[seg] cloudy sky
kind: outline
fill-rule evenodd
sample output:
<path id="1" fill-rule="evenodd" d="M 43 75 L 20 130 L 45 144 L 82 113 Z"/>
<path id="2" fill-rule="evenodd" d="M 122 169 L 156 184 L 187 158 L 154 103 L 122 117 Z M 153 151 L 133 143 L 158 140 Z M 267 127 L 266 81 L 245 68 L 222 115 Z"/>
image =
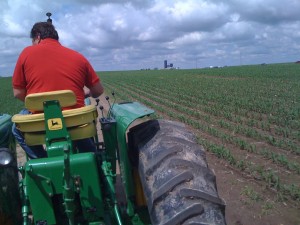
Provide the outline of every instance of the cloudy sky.
<path id="1" fill-rule="evenodd" d="M 58 32 L 62 44 L 78 51 L 87 57 L 97 71 L 118 70 L 133 70 L 145 68 L 162 68 L 165 59 L 176 67 L 185 68 L 196 68 L 211 66 L 289 62 L 300 60 L 300 0 L 201 0 L 62 0 L 58 1 L 48 0 L 0 0 L 0 76 L 8 76 L 12 75 L 15 63 L 19 54 L 24 47 L 31 44 L 29 33 L 34 23 L 40 21 L 46 21 L 46 12 L 51 11 L 53 22 Z"/>

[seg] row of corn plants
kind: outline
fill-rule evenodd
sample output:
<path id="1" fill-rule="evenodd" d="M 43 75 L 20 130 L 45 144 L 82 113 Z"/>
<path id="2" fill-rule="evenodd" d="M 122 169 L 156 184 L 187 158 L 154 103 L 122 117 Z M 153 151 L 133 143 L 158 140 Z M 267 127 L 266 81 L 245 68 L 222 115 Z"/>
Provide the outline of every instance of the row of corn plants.
<path id="1" fill-rule="evenodd" d="M 167 107 L 171 109 L 173 113 L 180 115 L 184 115 L 181 120 L 186 123 L 194 126 L 220 139 L 225 142 L 233 144 L 243 150 L 244 149 L 250 152 L 255 152 L 262 155 L 267 158 L 271 158 L 275 162 L 284 166 L 288 169 L 297 171 L 297 173 L 300 173 L 300 165 L 297 163 L 289 160 L 281 154 L 275 153 L 269 154 L 265 154 L 270 151 L 265 148 L 261 151 L 258 151 L 255 144 L 250 144 L 241 138 L 231 135 L 231 133 L 225 133 L 218 129 L 209 125 L 209 124 L 213 124 L 217 123 L 210 118 L 212 117 L 206 117 L 202 115 L 197 111 L 192 111 L 188 108 L 180 106 L 182 105 L 175 104 L 164 99 L 154 96 L 152 96 L 147 93 L 139 92 L 135 89 L 133 93 L 128 93 L 133 97 L 139 98 L 140 101 L 145 102 L 145 97 L 154 101 L 160 105 L 158 108 L 161 110 L 162 107 Z M 124 92 L 132 90 L 132 88 L 124 88 L 124 85 L 119 85 L 121 86 L 114 87 L 121 90 L 125 90 Z M 200 122 L 201 119 L 204 119 L 205 122 Z M 137 96 L 143 96 L 143 98 L 140 98 Z"/>
<path id="2" fill-rule="evenodd" d="M 285 64 L 281 65 L 269 65 L 265 67 L 256 66 L 215 69 L 166 71 L 145 71 L 113 72 L 101 73 L 101 78 L 107 90 L 114 90 L 121 100 L 137 100 L 156 110 L 162 115 L 185 123 L 202 132 L 207 134 L 208 139 L 203 139 L 200 134 L 199 139 L 206 148 L 211 151 L 218 157 L 222 158 L 234 166 L 251 174 L 259 174 L 260 178 L 279 191 L 299 200 L 299 178 L 291 183 L 272 166 L 267 168 L 244 158 L 235 149 L 259 156 L 260 160 L 267 160 L 288 170 L 295 175 L 300 174 L 299 153 L 300 119 L 299 115 L 300 103 L 299 95 L 300 91 L 299 76 L 300 67 L 292 64 Z M 219 149 L 220 153 L 216 151 L 211 149 Z"/>
<path id="3" fill-rule="evenodd" d="M 247 138 L 248 137 L 260 140 L 266 140 L 270 144 L 274 146 L 293 151 L 298 154 L 300 154 L 300 146 L 295 143 L 291 140 L 287 138 L 278 138 L 271 135 L 265 132 L 260 132 L 256 129 L 245 124 L 234 121 L 235 123 L 225 121 L 230 120 L 226 114 L 222 113 L 217 114 L 213 113 L 212 116 L 223 116 L 227 120 L 221 120 L 217 122 L 220 126 L 236 133 L 244 134 Z M 197 104 L 197 105 L 186 104 L 186 101 L 184 101 L 175 97 L 170 96 L 166 96 L 166 98 L 162 98 L 158 95 L 156 90 L 146 89 L 142 89 L 140 86 L 136 88 L 135 86 L 131 85 L 127 88 L 125 84 L 118 87 L 121 88 L 126 88 L 130 89 L 134 88 L 135 92 L 139 93 L 150 98 L 155 98 L 159 100 L 157 101 L 162 101 L 172 106 L 177 109 L 186 111 L 190 114 L 196 115 L 199 118 L 203 117 L 203 113 L 201 116 L 201 111 L 205 111 L 207 114 L 211 111 L 206 107 L 206 109 L 201 105 Z M 211 117 L 206 114 L 206 121 Z M 186 108 L 188 107 L 193 107 L 192 109 Z M 232 116 L 231 121 L 233 121 Z"/>
<path id="4" fill-rule="evenodd" d="M 223 145 L 218 145 L 210 141 L 203 139 L 198 139 L 200 144 L 204 145 L 206 149 L 212 152 L 218 157 L 226 160 L 233 166 L 237 168 L 247 172 L 257 178 L 259 175 L 259 179 L 266 181 L 268 186 L 277 190 L 279 194 L 283 196 L 287 195 L 296 200 L 300 200 L 300 189 L 294 184 L 284 184 L 274 170 L 269 168 L 265 169 L 260 166 L 253 166 L 256 165 L 248 160 L 236 158 L 231 152 L 230 150 Z M 207 132 L 213 136 L 217 137 L 222 134 L 216 129 L 208 127 L 196 120 L 189 118 L 171 110 L 164 105 L 159 104 L 152 99 L 148 99 L 136 93 L 132 90 L 121 88 L 119 92 L 123 99 L 122 100 L 128 99 L 142 102 L 147 105 L 154 109 L 159 110 L 162 114 L 166 115 L 171 118 L 185 123 L 192 126 L 197 129 Z M 253 151 L 253 147 L 246 147 L 247 143 L 240 139 L 236 138 L 236 142 L 240 144 L 241 149 L 251 152 Z M 113 86 L 107 85 L 111 91 L 116 89 L 114 88 L 120 88 L 117 86 Z"/>

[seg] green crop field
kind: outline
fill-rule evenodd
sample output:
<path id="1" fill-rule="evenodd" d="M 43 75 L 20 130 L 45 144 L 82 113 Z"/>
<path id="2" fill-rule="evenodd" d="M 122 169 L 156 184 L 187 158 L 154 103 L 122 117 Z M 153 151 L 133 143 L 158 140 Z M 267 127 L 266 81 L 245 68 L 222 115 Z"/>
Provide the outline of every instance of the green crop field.
<path id="1" fill-rule="evenodd" d="M 170 70 L 107 72 L 99 73 L 107 93 L 114 91 L 118 101 L 138 101 L 156 110 L 159 116 L 182 122 L 190 126 L 196 134 L 199 142 L 209 151 L 226 161 L 231 165 L 254 179 L 259 180 L 269 187 L 276 190 L 281 196 L 300 201 L 300 83 L 300 64 L 274 64 L 272 65 L 262 65 L 205 69 L 183 70 Z"/>
<path id="2" fill-rule="evenodd" d="M 20 101 L 16 100 L 13 96 L 12 85 L 12 78 L 10 77 L 0 77 L 0 114 L 4 114 L 4 113 L 12 115 L 19 112 L 24 106 L 24 104 Z"/>
<path id="3" fill-rule="evenodd" d="M 276 191 L 283 198 L 287 198 L 293 201 L 300 201 L 300 64 L 283 64 L 260 65 L 188 70 L 161 70 L 137 71 L 98 72 L 105 89 L 106 95 L 111 96 L 110 92 L 115 91 L 117 102 L 124 101 L 138 101 L 157 111 L 157 116 L 186 123 L 195 133 L 199 143 L 203 145 L 206 150 L 225 161 L 233 167 Z M 12 114 L 17 113 L 24 105 L 12 97 L 11 78 L 0 78 L 0 113 L 7 113 Z"/>

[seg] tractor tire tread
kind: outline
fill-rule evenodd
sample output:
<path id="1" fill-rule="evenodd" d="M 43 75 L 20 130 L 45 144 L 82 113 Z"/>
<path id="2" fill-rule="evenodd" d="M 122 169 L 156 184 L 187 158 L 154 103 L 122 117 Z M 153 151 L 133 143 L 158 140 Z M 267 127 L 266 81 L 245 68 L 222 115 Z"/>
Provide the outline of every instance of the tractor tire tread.
<path id="1" fill-rule="evenodd" d="M 184 124 L 176 122 L 164 120 L 149 120 L 130 129 L 128 135 L 128 143 L 130 151 L 138 158 L 132 158 L 131 160 L 136 162 L 147 203 L 152 224 L 156 225 L 195 224 L 211 224 L 222 225 L 226 224 L 225 217 L 225 203 L 218 195 L 217 191 L 215 174 L 208 167 L 205 154 L 203 147 L 197 144 L 195 136 L 185 128 Z"/>

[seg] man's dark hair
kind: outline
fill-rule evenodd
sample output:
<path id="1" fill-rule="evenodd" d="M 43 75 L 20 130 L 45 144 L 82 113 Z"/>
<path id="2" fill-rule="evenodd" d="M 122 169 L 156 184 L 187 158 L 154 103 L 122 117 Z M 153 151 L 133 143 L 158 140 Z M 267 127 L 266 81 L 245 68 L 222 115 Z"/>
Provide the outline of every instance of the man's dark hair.
<path id="1" fill-rule="evenodd" d="M 31 30 L 30 34 L 30 38 L 35 38 L 38 36 L 40 36 L 41 39 L 50 38 L 57 40 L 59 39 L 59 38 L 58 34 L 53 25 L 47 22 L 37 22 L 39 23 L 35 23 Z"/>

